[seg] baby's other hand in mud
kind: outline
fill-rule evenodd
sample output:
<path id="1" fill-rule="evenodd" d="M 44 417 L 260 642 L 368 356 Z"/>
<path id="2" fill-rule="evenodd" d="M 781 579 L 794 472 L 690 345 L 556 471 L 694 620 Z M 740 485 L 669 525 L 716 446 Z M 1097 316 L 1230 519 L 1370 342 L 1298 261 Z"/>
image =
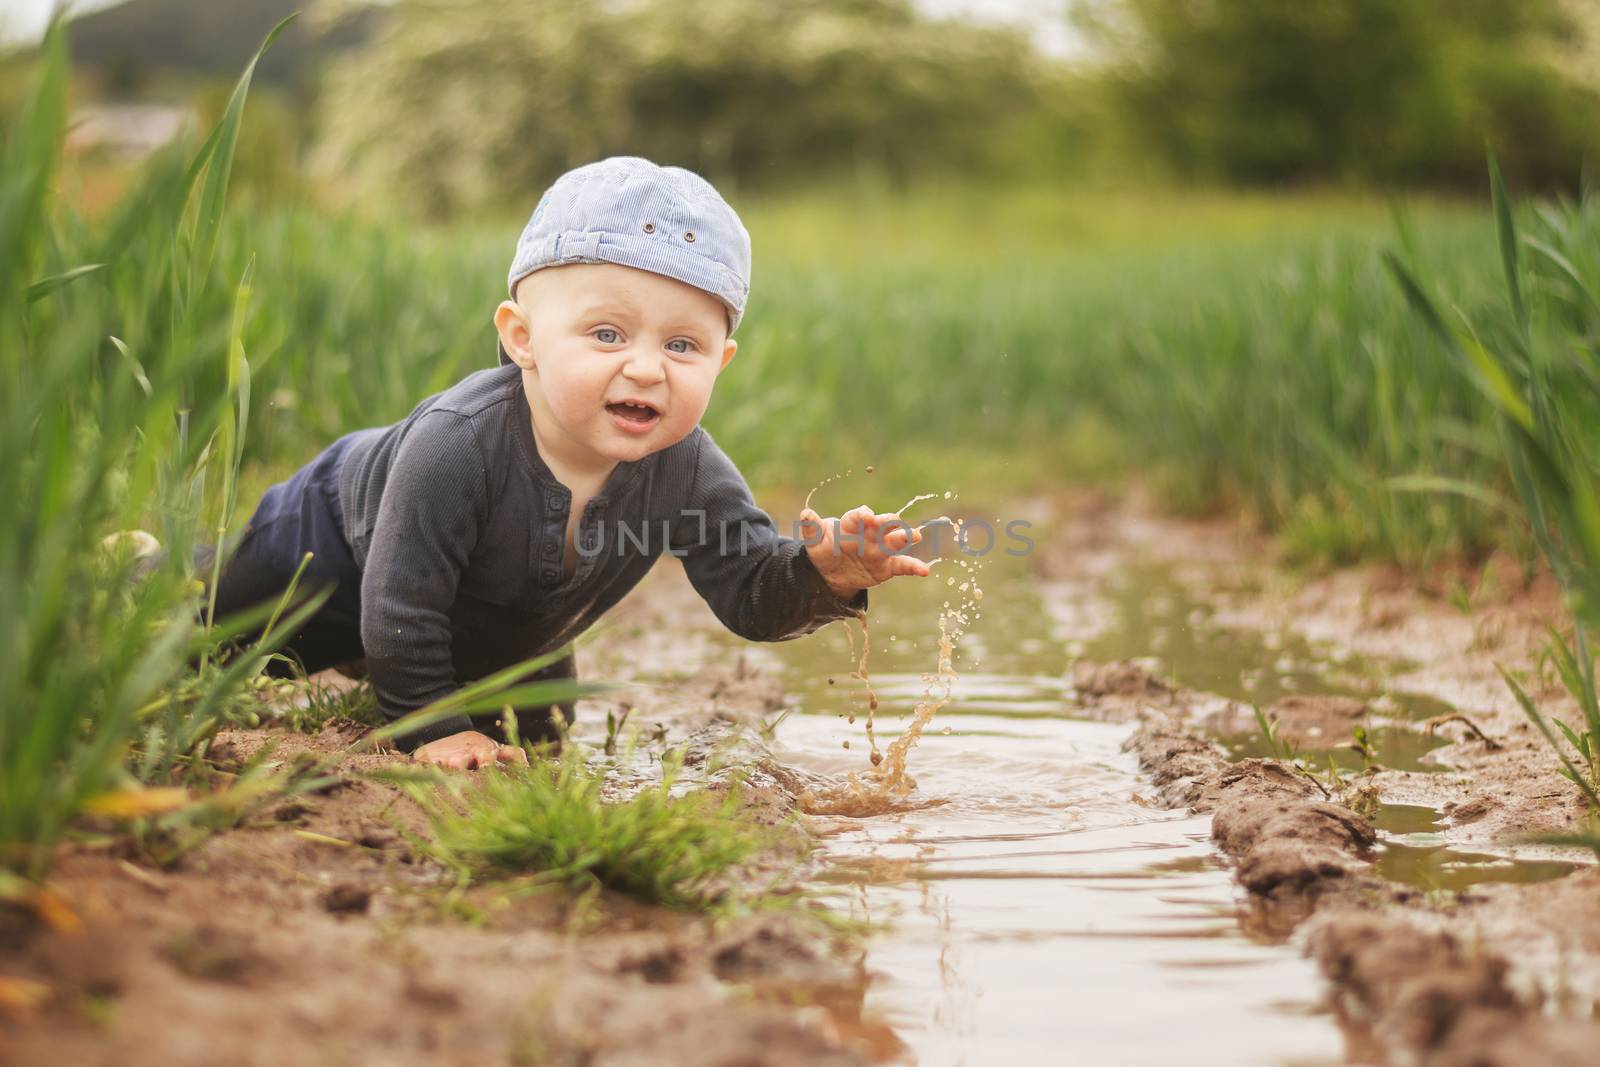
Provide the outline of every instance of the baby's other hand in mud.
<path id="1" fill-rule="evenodd" d="M 413 759 L 426 763 L 431 763 L 447 769 L 475 769 L 500 763 L 527 765 L 528 761 L 525 751 L 515 746 L 501 744 L 488 736 L 475 731 L 463 731 L 418 747 L 412 754 Z"/>
<path id="2" fill-rule="evenodd" d="M 922 540 L 921 532 L 903 521 L 897 513 L 876 513 L 870 506 L 862 505 L 837 518 L 823 518 L 808 507 L 801 512 L 801 535 L 811 560 L 836 596 L 846 600 L 860 590 L 873 587 L 898 576 L 928 577 L 930 564 L 904 553 Z"/>

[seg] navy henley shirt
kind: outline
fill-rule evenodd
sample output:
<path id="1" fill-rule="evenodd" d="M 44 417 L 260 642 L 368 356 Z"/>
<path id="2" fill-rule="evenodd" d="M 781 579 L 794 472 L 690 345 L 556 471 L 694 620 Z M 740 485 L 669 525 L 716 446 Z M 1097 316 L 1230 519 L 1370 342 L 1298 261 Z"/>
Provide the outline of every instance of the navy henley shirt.
<path id="1" fill-rule="evenodd" d="M 395 719 L 446 696 L 460 685 L 453 668 L 452 647 L 487 632 L 532 656 L 559 647 L 587 629 L 641 580 L 663 551 L 680 556 L 693 586 L 729 630 L 752 641 L 791 639 L 866 610 L 866 590 L 845 602 L 829 589 L 799 540 L 779 534 L 769 515 L 758 507 L 738 469 L 701 426 L 676 444 L 636 461 L 619 463 L 587 506 L 575 533 L 579 558 L 570 577 L 562 566 L 571 495 L 538 455 L 519 367 L 505 366 L 476 373 L 423 402 L 401 423 L 351 434 L 337 480 L 343 531 L 361 572 L 361 641 L 382 712 Z M 463 714 L 415 732 L 411 745 L 473 728 Z"/>

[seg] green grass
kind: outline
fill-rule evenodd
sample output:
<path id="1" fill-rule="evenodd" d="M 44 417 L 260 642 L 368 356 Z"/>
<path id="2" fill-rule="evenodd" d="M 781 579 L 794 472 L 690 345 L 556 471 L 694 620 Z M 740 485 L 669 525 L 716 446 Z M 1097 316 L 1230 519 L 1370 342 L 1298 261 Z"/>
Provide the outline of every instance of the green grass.
<path id="1" fill-rule="evenodd" d="M 9 505 L 0 530 L 0 584 L 10 601 L 0 619 L 0 865 L 36 878 L 49 866 L 52 845 L 78 813 L 109 795 L 127 795 L 145 781 L 167 786 L 177 764 L 199 753 L 218 719 L 270 649 L 192 673 L 189 661 L 209 658 L 228 632 L 196 625 L 189 549 L 224 515 L 249 399 L 238 312 L 249 303 L 244 275 L 219 273 L 215 255 L 233 142 L 252 70 L 246 70 L 224 119 L 196 154 L 164 154 L 103 232 L 89 233 L 51 203 L 65 117 L 67 64 L 64 32 L 56 25 L 46 38 L 32 96 L 7 128 L 0 170 L 0 452 L 0 490 Z M 101 547 L 104 535 L 152 513 L 171 552 L 164 565 L 136 582 L 131 554 Z"/>
<path id="2" fill-rule="evenodd" d="M 1594 818 L 1600 818 L 1600 701 L 1597 697 L 1595 651 L 1590 637 L 1600 626 L 1600 208 L 1594 201 L 1547 204 L 1519 221 L 1492 155 L 1490 167 L 1503 289 L 1501 300 L 1470 312 L 1446 313 L 1403 260 L 1390 256 L 1389 265 L 1420 320 L 1428 325 L 1453 367 L 1491 412 L 1497 436 L 1497 459 L 1503 463 L 1534 544 L 1561 587 L 1572 616 L 1571 635 L 1552 628 L 1546 654 L 1583 717 L 1576 728 L 1543 715 L 1509 671 L 1501 672 L 1518 703 L 1558 756 L 1563 774 L 1582 790 Z M 1565 840 L 1600 850 L 1600 837 L 1593 828 Z M 1468 485 L 1456 491 L 1483 495 L 1485 487 Z"/>
<path id="3" fill-rule="evenodd" d="M 604 886 L 653 904 L 691 910 L 722 910 L 739 899 L 738 871 L 775 845 L 774 833 L 740 817 L 737 788 L 721 792 L 675 789 L 681 768 L 670 755 L 662 759 L 662 780 L 619 795 L 603 764 L 591 767 L 575 745 L 556 758 L 537 758 L 528 766 L 506 766 L 468 778 L 441 775 L 435 787 L 411 785 L 412 794 L 429 816 L 432 837 L 422 847 L 469 878 L 535 872 L 541 879 L 581 890 Z"/>
<path id="4" fill-rule="evenodd" d="M 0 164 L 0 449 L 0 489 L 9 505 L 0 529 L 0 584 L 10 601 L 0 617 L 0 868 L 37 880 L 49 869 L 55 843 L 87 811 L 120 821 L 153 860 L 180 855 L 211 830 L 236 823 L 272 792 L 295 788 L 297 773 L 215 773 L 206 750 L 222 724 L 255 719 L 262 670 L 276 643 L 321 603 L 316 597 L 286 613 L 284 604 L 222 621 L 195 592 L 193 546 L 230 540 L 242 506 L 239 482 L 253 410 L 250 345 L 258 338 L 251 236 L 224 215 L 231 159 L 254 64 L 245 70 L 218 124 L 199 148 L 178 146 L 153 160 L 119 209 L 95 228 L 53 200 L 66 121 L 67 49 L 59 24 L 45 40 L 31 95 L 4 128 Z M 107 535 L 134 527 L 154 529 L 168 552 L 147 574 L 132 550 L 137 539 Z M 230 653 L 234 638 L 267 622 L 269 635 Z"/>

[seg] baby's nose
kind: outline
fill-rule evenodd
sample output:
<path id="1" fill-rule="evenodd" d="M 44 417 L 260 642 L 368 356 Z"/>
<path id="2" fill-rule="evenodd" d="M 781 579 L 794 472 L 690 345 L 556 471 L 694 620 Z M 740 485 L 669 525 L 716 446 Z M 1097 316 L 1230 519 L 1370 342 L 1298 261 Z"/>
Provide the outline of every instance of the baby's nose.
<path id="1" fill-rule="evenodd" d="M 658 355 L 638 350 L 633 350 L 621 369 L 624 375 L 635 381 L 654 382 L 662 380 L 665 376 L 663 359 Z"/>

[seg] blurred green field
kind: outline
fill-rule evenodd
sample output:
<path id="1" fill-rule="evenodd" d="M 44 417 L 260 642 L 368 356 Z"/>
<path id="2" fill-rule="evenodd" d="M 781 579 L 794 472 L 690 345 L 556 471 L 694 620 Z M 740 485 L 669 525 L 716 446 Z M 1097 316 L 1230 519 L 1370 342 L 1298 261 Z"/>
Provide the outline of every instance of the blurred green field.
<path id="1" fill-rule="evenodd" d="M 1308 555 L 1337 560 L 1380 554 L 1414 562 L 1490 547 L 1510 536 L 1500 515 L 1466 499 L 1393 494 L 1381 485 L 1391 475 L 1483 476 L 1492 466 L 1461 439 L 1485 431 L 1469 387 L 1412 320 L 1379 255 L 1404 244 L 1437 283 L 1470 300 L 1493 287 L 1493 226 L 1481 207 L 1439 200 L 1396 206 L 1347 196 L 1145 193 L 953 186 L 900 193 L 856 188 L 740 203 L 755 246 L 754 290 L 738 357 L 720 379 L 705 422 L 759 488 L 802 490 L 830 475 L 875 464 L 873 491 L 885 497 L 946 488 L 991 505 L 1071 479 L 1144 479 L 1183 509 L 1246 508 Z M 237 276 L 255 256 L 255 295 L 243 333 L 256 384 L 247 453 L 256 484 L 306 459 L 343 431 L 402 417 L 418 399 L 493 361 L 492 315 L 520 219 L 444 228 L 280 209 L 235 212 L 220 241 L 221 277 Z"/>

